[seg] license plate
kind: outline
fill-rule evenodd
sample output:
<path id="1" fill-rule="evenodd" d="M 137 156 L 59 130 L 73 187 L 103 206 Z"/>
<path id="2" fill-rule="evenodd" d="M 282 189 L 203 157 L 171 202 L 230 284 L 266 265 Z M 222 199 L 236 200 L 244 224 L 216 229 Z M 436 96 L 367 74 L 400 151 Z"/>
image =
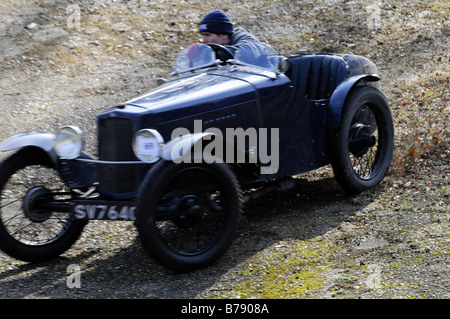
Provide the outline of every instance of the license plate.
<path id="1" fill-rule="evenodd" d="M 87 220 L 115 220 L 132 221 L 136 220 L 135 213 L 135 202 L 123 202 L 99 201 L 85 200 L 83 201 L 74 201 L 73 212 L 76 219 Z"/>

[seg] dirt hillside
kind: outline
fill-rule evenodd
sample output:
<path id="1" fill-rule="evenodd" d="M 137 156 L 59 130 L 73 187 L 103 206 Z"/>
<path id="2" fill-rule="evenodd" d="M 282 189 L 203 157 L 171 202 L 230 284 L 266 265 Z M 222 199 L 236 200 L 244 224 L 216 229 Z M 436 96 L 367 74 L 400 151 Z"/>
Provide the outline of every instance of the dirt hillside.
<path id="1" fill-rule="evenodd" d="M 334 182 L 330 167 L 299 177 L 298 186 L 284 192 L 276 192 L 246 206 L 240 235 L 228 253 L 214 266 L 189 274 L 174 274 L 156 264 L 143 252 L 132 224 L 93 222 L 89 224 L 82 238 L 60 258 L 52 262 L 34 265 L 16 261 L 0 252 L 0 298 L 443 298 L 450 298 L 450 229 L 449 224 L 450 124 L 450 2 L 433 0 L 401 1 L 357 1 L 261 0 L 238 3 L 232 1 L 160 0 L 66 0 L 0 0 L 0 140 L 25 131 L 55 131 L 60 125 L 71 124 L 82 127 L 90 153 L 96 154 L 96 114 L 108 107 L 143 93 L 156 85 L 155 79 L 168 76 L 178 52 L 199 39 L 196 26 L 204 14 L 214 9 L 226 10 L 236 25 L 246 29 L 283 54 L 293 54 L 301 50 L 358 54 L 370 58 L 378 65 L 382 78 L 382 89 L 391 104 L 396 126 L 395 156 L 389 174 L 380 186 L 357 197 L 347 197 Z M 74 264 L 81 268 L 81 288 L 67 288 L 67 267 Z"/>

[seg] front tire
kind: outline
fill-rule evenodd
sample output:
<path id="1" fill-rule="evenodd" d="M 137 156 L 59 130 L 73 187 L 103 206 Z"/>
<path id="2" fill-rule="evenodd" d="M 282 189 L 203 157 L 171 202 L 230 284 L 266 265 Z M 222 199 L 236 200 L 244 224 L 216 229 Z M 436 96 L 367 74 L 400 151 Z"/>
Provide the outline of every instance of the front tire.
<path id="1" fill-rule="evenodd" d="M 22 261 L 33 262 L 47 261 L 55 258 L 71 247 L 79 237 L 82 232 L 86 222 L 75 220 L 71 214 L 41 210 L 34 207 L 34 201 L 39 198 L 52 197 L 57 192 L 61 198 L 70 196 L 70 192 L 59 177 L 46 153 L 38 149 L 30 148 L 21 150 L 7 158 L 0 165 L 0 249 L 12 257 Z"/>
<path id="2" fill-rule="evenodd" d="M 330 138 L 331 162 L 335 177 L 338 183 L 350 194 L 358 194 L 380 183 L 384 177 L 391 163 L 394 141 L 394 129 L 392 115 L 388 104 L 383 94 L 375 88 L 369 86 L 358 87 L 351 92 L 344 107 L 340 126 L 332 132 Z"/>
<path id="3" fill-rule="evenodd" d="M 160 161 L 149 171 L 139 191 L 136 212 L 136 224 L 143 247 L 154 259 L 164 266 L 178 272 L 187 272 L 207 266 L 214 262 L 225 253 L 234 238 L 239 225 L 241 210 L 241 192 L 237 181 L 231 170 L 224 163 L 179 163 Z"/>

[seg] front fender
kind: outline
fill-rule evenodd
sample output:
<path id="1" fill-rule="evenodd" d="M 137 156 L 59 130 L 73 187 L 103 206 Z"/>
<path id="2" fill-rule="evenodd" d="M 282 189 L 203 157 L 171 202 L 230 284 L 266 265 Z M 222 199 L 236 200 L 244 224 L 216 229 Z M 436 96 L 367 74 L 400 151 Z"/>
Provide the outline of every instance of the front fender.
<path id="1" fill-rule="evenodd" d="M 257 159 L 232 143 L 223 138 L 222 132 L 218 129 L 214 128 L 210 128 L 206 131 L 200 133 L 186 134 L 173 139 L 162 148 L 161 153 L 161 158 L 168 161 L 174 161 L 175 163 L 188 162 L 199 162 L 204 161 L 208 163 L 215 161 L 224 163 L 235 164 L 234 160 L 238 159 L 238 163 L 247 161 L 250 163 L 256 163 Z"/>
<path id="2" fill-rule="evenodd" d="M 202 152 L 203 144 L 202 146 L 202 141 L 206 138 L 210 139 L 213 134 L 211 133 L 201 132 L 203 133 L 196 133 L 183 135 L 173 139 L 162 148 L 161 153 L 161 158 L 167 161 L 173 161 L 176 163 L 180 163 L 184 161 L 190 162 L 192 153 Z"/>
<path id="3" fill-rule="evenodd" d="M 91 186 L 98 181 L 98 174 L 96 165 L 77 161 L 65 160 L 61 160 L 55 152 L 53 144 L 55 138 L 54 134 L 39 132 L 28 132 L 12 136 L 1 143 L 0 144 L 0 151 L 4 152 L 29 147 L 35 147 L 41 149 L 46 152 L 58 173 L 67 186 L 71 188 L 79 188 Z M 80 157 L 86 159 L 90 157 L 82 153 Z"/>
<path id="4" fill-rule="evenodd" d="M 37 147 L 45 151 L 49 156 L 53 162 L 56 162 L 58 158 L 55 151 L 54 152 L 53 143 L 56 135 L 42 132 L 28 132 L 26 133 L 22 133 L 11 137 L 0 143 L 0 151 L 4 152 L 18 149 L 26 147 L 31 146 Z"/>
<path id="5" fill-rule="evenodd" d="M 326 113 L 326 122 L 327 128 L 332 130 L 337 128 L 340 124 L 341 116 L 347 97 L 352 88 L 354 87 L 361 81 L 373 82 L 380 81 L 380 77 L 375 74 L 361 74 L 359 75 L 351 76 L 341 83 L 337 87 L 334 91 L 330 99 L 328 107 Z"/>

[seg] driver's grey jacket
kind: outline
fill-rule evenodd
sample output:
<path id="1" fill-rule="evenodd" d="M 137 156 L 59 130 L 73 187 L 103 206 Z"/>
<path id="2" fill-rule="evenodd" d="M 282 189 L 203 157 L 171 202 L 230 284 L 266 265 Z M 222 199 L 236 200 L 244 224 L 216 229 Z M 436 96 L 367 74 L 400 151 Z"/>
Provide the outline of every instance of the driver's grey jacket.
<path id="1" fill-rule="evenodd" d="M 232 35 L 230 45 L 235 46 L 241 45 L 245 43 L 259 41 L 256 37 L 242 28 L 237 28 L 233 34 Z"/>
<path id="2" fill-rule="evenodd" d="M 233 34 L 232 35 L 230 43 L 226 47 L 231 51 L 234 53 L 239 47 L 240 45 L 251 42 L 259 42 L 259 40 L 253 35 L 242 28 L 236 28 Z"/>

